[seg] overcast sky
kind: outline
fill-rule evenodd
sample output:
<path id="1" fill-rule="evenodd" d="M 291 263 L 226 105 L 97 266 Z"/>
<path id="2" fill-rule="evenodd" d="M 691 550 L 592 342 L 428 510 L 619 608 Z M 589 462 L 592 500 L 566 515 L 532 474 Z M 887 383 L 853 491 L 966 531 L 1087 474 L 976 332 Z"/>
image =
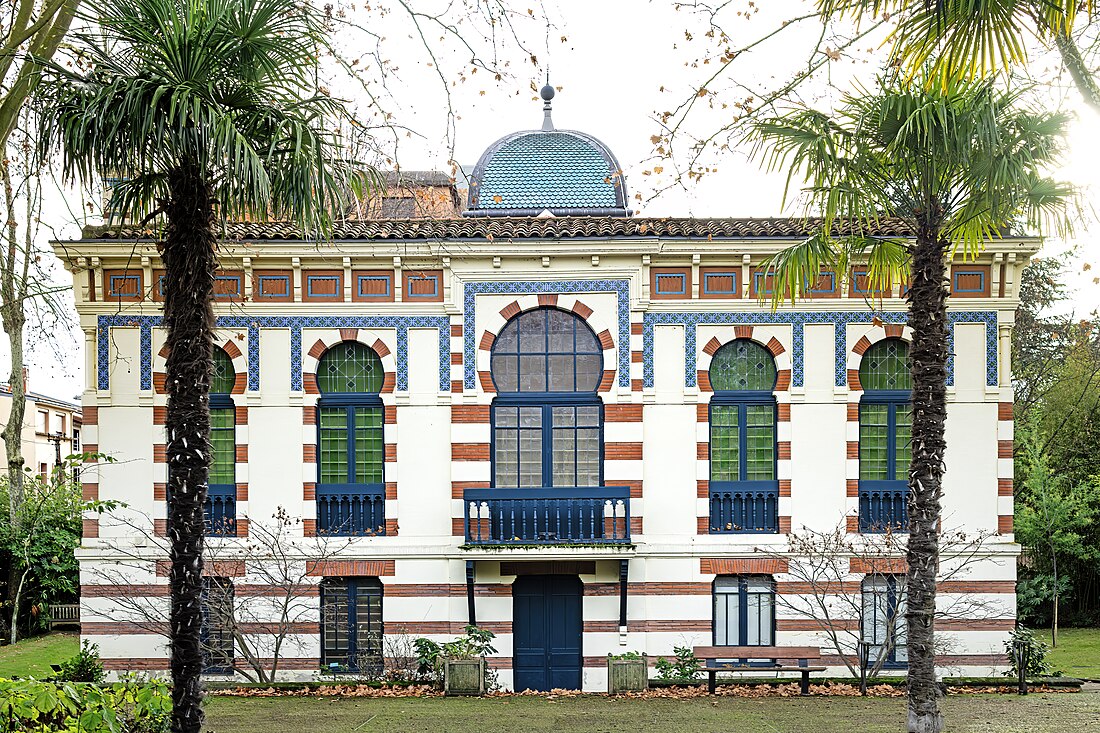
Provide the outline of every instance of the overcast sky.
<path id="1" fill-rule="evenodd" d="M 517 23 L 522 49 L 510 40 L 496 44 L 496 66 L 505 73 L 499 82 L 483 70 L 469 74 L 469 53 L 452 41 L 439 41 L 429 22 L 422 23 L 436 60 L 429 58 L 411 21 L 398 10 L 380 17 L 378 10 L 348 9 L 349 19 L 385 39 L 377 42 L 392 69 L 384 102 L 394 121 L 412 131 L 399 134 L 396 158 L 401 168 L 449 170 L 450 144 L 456 161 L 470 168 L 489 144 L 507 133 L 541 126 L 541 104 L 529 85 L 541 86 L 548 65 L 552 84 L 560 88 L 552 107 L 557 128 L 584 130 L 607 143 L 622 164 L 636 214 L 659 216 L 766 216 L 800 214 L 798 206 L 782 204 L 783 176 L 764 173 L 742 145 L 705 159 L 713 171 L 685 190 L 675 188 L 652 200 L 653 193 L 671 181 L 672 163 L 652 160 L 652 136 L 660 131 L 654 115 L 672 109 L 717 67 L 699 62 L 708 43 L 703 18 L 668 1 L 608 0 L 531 0 L 533 15 Z M 804 68 L 821 26 L 804 24 L 785 30 L 772 41 L 738 58 L 730 78 L 707 86 L 719 92 L 715 110 L 702 105 L 685 127 L 691 134 L 705 134 L 728 120 L 733 108 L 720 106 L 745 96 L 731 87 L 760 88 Z M 871 86 L 882 54 L 867 52 L 878 46 L 881 34 L 825 66 L 821 79 L 806 87 L 801 97 L 808 104 L 824 106 L 858 81 Z M 32 389 L 69 399 L 83 390 L 82 337 L 63 341 L 64 359 L 40 344 L 32 348 Z M 768 0 L 765 11 L 755 12 L 747 0 L 734 0 L 724 18 L 731 48 L 740 48 L 808 8 L 803 0 Z M 1096 116 L 1086 111 L 1074 122 L 1069 142 L 1072 153 L 1059 175 L 1084 187 L 1089 203 L 1100 186 L 1100 143 Z M 1078 252 L 1070 282 L 1075 292 L 1072 307 L 1083 315 L 1100 306 L 1100 290 L 1084 267 L 1096 261 L 1097 248 L 1091 239 L 1091 215 L 1077 235 Z M 65 198 L 50 196 L 42 219 L 60 234 L 74 237 L 80 232 L 72 214 L 86 209 L 86 197 L 70 191 Z M 376 42 L 360 30 L 344 30 L 337 41 L 350 59 Z M 335 90 L 354 101 L 361 118 L 369 121 L 376 110 L 357 87 L 345 84 Z M 478 22 L 466 19 L 460 28 L 481 55 L 492 60 L 492 45 L 478 39 Z M 440 0 L 415 0 L 413 6 L 428 13 L 447 4 Z M 455 112 L 452 136 L 447 136 L 447 105 Z M 371 70 L 372 59 L 365 55 L 356 67 Z M 1065 250 L 1066 243 L 1050 242 L 1048 252 Z M 826 37 L 823 47 L 833 49 L 841 39 Z M 449 103 L 439 75 L 449 81 Z M 31 334 L 32 343 L 42 342 L 41 334 Z"/>

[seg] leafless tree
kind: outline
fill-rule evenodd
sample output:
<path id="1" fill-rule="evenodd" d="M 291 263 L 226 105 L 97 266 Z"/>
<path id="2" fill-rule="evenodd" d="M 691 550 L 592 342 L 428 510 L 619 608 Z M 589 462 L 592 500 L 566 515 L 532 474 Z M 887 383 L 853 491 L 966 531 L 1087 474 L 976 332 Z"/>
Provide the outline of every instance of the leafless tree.
<path id="1" fill-rule="evenodd" d="M 302 537 L 300 519 L 280 507 L 268 520 L 249 519 L 247 538 L 210 538 L 205 547 L 205 564 L 208 580 L 204 592 L 204 614 L 214 632 L 203 635 L 204 656 L 215 668 L 230 668 L 251 681 L 266 683 L 275 681 L 283 659 L 299 655 L 305 642 L 299 638 L 302 624 L 317 624 L 316 567 L 345 553 L 353 539 L 333 536 Z M 151 534 L 152 521 L 138 515 L 120 520 L 129 535 L 125 541 L 109 541 L 108 548 L 119 558 L 111 563 L 93 566 L 91 573 L 98 585 L 130 585 L 136 573 L 148 573 L 150 563 L 168 563 L 168 539 Z M 107 621 L 128 623 L 145 632 L 169 637 L 168 608 L 164 598 L 131 595 L 115 597 L 109 609 L 92 610 L 91 616 Z M 145 547 L 135 547 L 132 539 L 141 538 Z M 232 640 L 232 659 L 228 658 L 228 639 Z"/>

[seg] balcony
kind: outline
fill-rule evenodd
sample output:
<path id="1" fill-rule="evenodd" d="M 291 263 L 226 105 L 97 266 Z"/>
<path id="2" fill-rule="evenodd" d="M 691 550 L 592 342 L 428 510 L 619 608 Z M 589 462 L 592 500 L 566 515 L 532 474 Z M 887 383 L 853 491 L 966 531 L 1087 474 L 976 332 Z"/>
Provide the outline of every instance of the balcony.
<path id="1" fill-rule="evenodd" d="M 319 534 L 335 536 L 385 536 L 385 499 L 384 484 L 319 484 L 316 489 L 317 530 Z"/>
<path id="2" fill-rule="evenodd" d="M 710 494 L 710 530 L 711 534 L 734 533 L 778 533 L 778 504 L 779 490 L 777 481 L 743 481 L 735 483 L 724 483 L 712 482 Z"/>
<path id="3" fill-rule="evenodd" d="M 204 508 L 204 515 L 208 536 L 232 537 L 236 535 L 236 485 L 210 484 L 207 491 L 207 498 Z"/>
<path id="4" fill-rule="evenodd" d="M 494 489 L 469 489 L 464 492 L 466 544 L 471 545 L 490 546 L 543 545 L 623 545 L 630 544 L 630 492 L 628 487 L 572 487 L 566 488 Z"/>
<path id="5" fill-rule="evenodd" d="M 892 481 L 861 481 L 859 489 L 859 529 L 860 533 L 908 532 L 908 486 L 906 482 Z"/>

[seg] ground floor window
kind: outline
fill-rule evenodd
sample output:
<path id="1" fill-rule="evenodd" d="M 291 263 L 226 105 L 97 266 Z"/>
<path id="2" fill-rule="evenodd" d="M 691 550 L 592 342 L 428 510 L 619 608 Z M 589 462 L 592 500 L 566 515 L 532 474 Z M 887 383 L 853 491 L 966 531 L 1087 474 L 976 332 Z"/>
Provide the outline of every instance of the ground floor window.
<path id="1" fill-rule="evenodd" d="M 774 581 L 770 576 L 719 576 L 714 583 L 714 643 L 718 646 L 774 646 L 775 613 Z"/>
<path id="2" fill-rule="evenodd" d="M 234 586 L 229 578 L 205 577 L 202 586 L 202 622 L 200 633 L 204 673 L 227 674 L 232 672 L 235 648 L 233 635 L 234 619 Z"/>
<path id="3" fill-rule="evenodd" d="M 375 674 L 382 670 L 382 584 L 377 578 L 334 578 L 325 580 L 321 586 L 322 668 L 353 671 Z"/>
<path id="4" fill-rule="evenodd" d="M 904 575 L 869 575 L 862 581 L 862 633 L 864 641 L 868 646 L 868 665 L 874 665 L 882 659 L 884 666 L 896 665 L 903 666 L 907 663 L 906 590 Z"/>

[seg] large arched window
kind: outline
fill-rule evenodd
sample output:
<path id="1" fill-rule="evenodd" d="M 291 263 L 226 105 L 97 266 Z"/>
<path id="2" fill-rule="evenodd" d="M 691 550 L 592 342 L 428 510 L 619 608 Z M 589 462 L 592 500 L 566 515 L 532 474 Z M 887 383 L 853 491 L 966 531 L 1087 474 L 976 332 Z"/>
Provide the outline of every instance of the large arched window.
<path id="1" fill-rule="evenodd" d="M 320 532 L 345 535 L 379 535 L 385 532 L 384 507 L 384 464 L 383 407 L 380 395 L 384 377 L 384 369 L 378 354 L 363 344 L 348 340 L 330 348 L 322 355 L 317 368 L 317 383 L 321 396 L 318 406 L 318 446 L 317 525 Z"/>
<path id="2" fill-rule="evenodd" d="M 773 392 L 777 381 L 777 370 L 771 353 L 761 345 L 749 339 L 737 339 L 722 346 L 713 356 L 709 373 L 711 386 L 714 391 L 710 404 L 710 532 L 754 532 L 773 533 L 778 531 L 778 483 L 776 471 L 776 403 Z"/>
<path id="3" fill-rule="evenodd" d="M 490 372 L 498 393 L 492 408 L 493 440 L 493 486 L 500 488 L 516 488 L 600 486 L 602 477 L 602 404 L 596 392 L 602 373 L 602 349 L 593 331 L 577 315 L 549 307 L 523 313 L 507 323 L 493 344 Z"/>
<path id="4" fill-rule="evenodd" d="M 903 531 L 907 530 L 908 472 L 911 455 L 911 378 L 907 342 L 897 338 L 888 338 L 873 345 L 863 355 L 859 370 L 860 383 L 863 389 L 859 410 L 859 447 L 860 469 L 859 496 L 859 523 L 861 532 Z"/>
<path id="5" fill-rule="evenodd" d="M 224 350 L 215 346 L 213 350 L 213 368 L 210 385 L 210 438 L 212 450 L 208 480 L 208 493 L 205 508 L 205 516 L 209 534 L 219 536 L 234 536 L 236 532 L 236 490 L 235 467 L 236 459 L 235 406 L 231 395 L 235 384 L 236 374 L 232 361 Z"/>

